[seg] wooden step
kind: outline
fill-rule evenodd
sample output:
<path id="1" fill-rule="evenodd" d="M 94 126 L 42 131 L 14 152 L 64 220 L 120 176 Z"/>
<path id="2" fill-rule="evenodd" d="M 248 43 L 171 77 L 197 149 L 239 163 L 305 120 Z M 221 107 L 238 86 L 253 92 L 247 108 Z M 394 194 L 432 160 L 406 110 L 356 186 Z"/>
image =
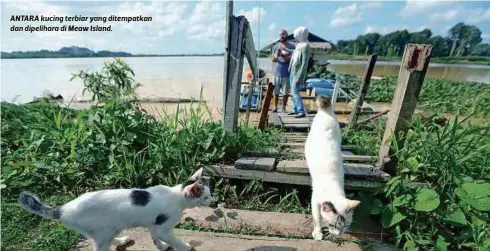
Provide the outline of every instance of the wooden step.
<path id="1" fill-rule="evenodd" d="M 289 213 L 269 212 L 245 210 L 223 208 L 215 209 L 208 207 L 189 209 L 185 211 L 181 222 L 190 221 L 204 227 L 209 227 L 216 230 L 240 230 L 246 227 L 250 229 L 255 229 L 254 234 L 269 235 L 277 234 L 288 235 L 294 235 L 310 237 L 313 227 L 312 218 L 310 214 Z M 347 238 L 356 237 L 366 239 L 384 240 L 382 239 L 387 236 L 383 232 L 379 219 L 370 218 L 361 212 L 357 213 L 357 211 L 361 211 L 365 209 L 361 208 L 354 213 L 354 220 L 348 232 L 341 238 Z M 369 209 L 369 204 L 365 206 Z"/>
<path id="2" fill-rule="evenodd" d="M 274 171 L 249 170 L 236 168 L 230 165 L 208 165 L 204 167 L 204 175 L 218 177 L 248 180 L 260 180 L 266 182 L 287 184 L 311 186 L 311 176 L 307 173 L 298 173 L 300 172 L 293 173 Z M 366 179 L 360 180 L 349 178 L 345 178 L 345 190 L 362 191 L 370 191 L 379 188 L 384 185 L 387 181 L 374 179 L 372 180 Z M 358 170 L 353 170 L 352 173 L 354 173 Z"/>
<path id="3" fill-rule="evenodd" d="M 262 157 L 245 157 L 237 160 L 234 167 L 238 169 L 266 171 L 273 171 L 289 173 L 309 174 L 309 170 L 305 159 L 283 160 L 278 161 L 274 158 Z M 382 171 L 371 164 L 351 163 L 344 163 L 343 167 L 346 179 L 347 178 L 383 181 L 387 181 L 390 179 L 390 175 Z M 346 155 L 352 157 L 357 155 Z"/>
<path id="4" fill-rule="evenodd" d="M 174 232 L 176 237 L 194 247 L 193 250 L 204 251 L 300 251 L 325 251 L 344 250 L 346 251 L 363 250 L 362 246 L 353 242 L 349 242 L 339 245 L 335 243 L 327 241 L 316 241 L 308 239 L 290 239 L 274 237 L 228 234 L 224 233 L 202 232 L 177 229 Z M 124 231 L 118 236 L 128 236 L 135 240 L 135 244 L 125 250 L 130 251 L 143 251 L 157 250 L 153 242 L 147 229 L 137 228 Z M 78 244 L 77 250 L 82 251 L 93 251 L 92 246 L 90 241 L 84 241 Z M 111 247 L 113 251 L 116 247 Z"/>

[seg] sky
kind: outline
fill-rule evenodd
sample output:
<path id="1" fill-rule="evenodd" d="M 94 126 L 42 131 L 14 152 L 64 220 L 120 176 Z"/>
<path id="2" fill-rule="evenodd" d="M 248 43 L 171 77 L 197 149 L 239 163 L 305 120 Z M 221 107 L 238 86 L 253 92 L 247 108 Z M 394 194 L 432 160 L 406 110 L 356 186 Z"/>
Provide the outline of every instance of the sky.
<path id="1" fill-rule="evenodd" d="M 135 54 L 219 53 L 223 52 L 224 46 L 226 5 L 226 1 L 58 1 L 21 1 L 1 0 L 1 50 L 9 52 L 23 50 L 57 50 L 63 47 L 72 45 L 89 48 L 96 51 L 102 50 L 123 51 Z M 327 40 L 335 42 L 341 39 L 354 39 L 359 35 L 374 32 L 385 34 L 395 30 L 406 29 L 411 32 L 429 28 L 436 35 L 446 36 L 449 29 L 458 22 L 476 25 L 482 32 L 483 42 L 490 43 L 490 2 L 479 1 L 475 2 L 461 1 L 444 2 L 440 1 L 263 1 L 234 1 L 234 16 L 243 15 L 250 21 L 256 48 L 265 46 L 278 38 L 279 29 L 284 28 L 290 33 L 298 26 L 306 26 L 313 33 Z M 12 15 L 41 15 L 50 17 L 81 16 L 89 17 L 136 16 L 153 17 L 151 22 L 74 22 L 63 21 L 63 23 L 46 21 L 32 22 L 11 21 Z M 10 31 L 13 25 L 18 27 L 46 25 L 51 26 L 75 25 L 82 26 L 98 25 L 103 26 L 111 25 L 112 31 L 101 32 L 97 31 Z"/>

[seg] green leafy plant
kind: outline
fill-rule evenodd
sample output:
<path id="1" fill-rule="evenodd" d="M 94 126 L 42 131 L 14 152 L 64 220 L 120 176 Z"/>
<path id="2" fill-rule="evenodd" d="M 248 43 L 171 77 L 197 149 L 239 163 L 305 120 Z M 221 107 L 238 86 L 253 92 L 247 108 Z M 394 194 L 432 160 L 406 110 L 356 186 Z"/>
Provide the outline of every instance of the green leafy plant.
<path id="1" fill-rule="evenodd" d="M 101 72 L 96 72 L 90 73 L 85 70 L 81 70 L 77 73 L 72 75 L 71 81 L 78 78 L 82 79 L 84 85 L 83 94 L 87 91 L 92 92 L 92 100 L 104 101 L 120 99 L 120 98 L 129 96 L 131 98 L 135 98 L 135 91 L 137 87 L 142 86 L 134 80 L 135 75 L 133 71 L 126 62 L 118 58 L 116 58 L 114 62 L 104 62 Z"/>
<path id="2" fill-rule="evenodd" d="M 397 150 L 399 173 L 387 183 L 384 192 L 389 201 L 381 211 L 381 222 L 383 227 L 394 229 L 396 233 L 396 241 L 397 245 L 407 250 L 488 250 L 490 246 L 490 219 L 488 215 L 490 208 L 490 178 L 488 174 L 490 170 L 490 144 L 489 127 L 472 126 L 465 123 L 468 118 L 461 121 L 455 120 L 443 126 L 435 124 L 431 120 L 424 122 L 419 117 L 413 121 L 412 127 L 407 136 L 405 147 Z M 373 213 L 379 213 L 378 209 Z"/>
<path id="3" fill-rule="evenodd" d="M 15 202 L 19 193 L 25 190 L 35 193 L 45 198 L 56 198 L 60 194 L 73 198 L 85 192 L 100 189 L 127 187 L 146 187 L 158 184 L 175 184 L 185 181 L 190 174 L 202 165 L 228 161 L 224 159 L 224 152 L 239 153 L 253 151 L 264 151 L 278 144 L 278 130 L 261 131 L 253 127 L 240 125 L 238 132 L 232 134 L 225 131 L 221 123 L 211 119 L 210 110 L 201 100 L 191 103 L 186 109 L 178 106 L 176 112 L 170 113 L 163 111 L 157 116 L 149 115 L 141 109 L 136 99 L 127 99 L 126 96 L 132 96 L 137 86 L 134 84 L 132 71 L 123 61 L 117 60 L 105 64 L 100 72 L 90 73 L 82 72 L 77 75 L 83 79 L 85 87 L 94 95 L 94 99 L 104 101 L 86 109 L 76 110 L 68 108 L 60 108 L 57 104 L 45 103 L 19 105 L 1 102 L 2 136 L 1 142 L 2 170 L 1 190 L 2 196 L 2 235 L 9 237 L 2 244 L 2 250 L 23 250 L 27 249 L 44 250 L 68 250 L 67 246 L 73 245 L 78 236 L 72 232 L 66 231 L 59 225 L 50 225 L 53 229 L 51 237 L 43 236 L 34 247 L 30 241 L 19 242 L 19 231 L 9 235 L 5 230 L 19 228 L 18 222 L 13 219 L 20 209 Z M 38 217 L 35 222 L 25 221 L 31 230 L 29 237 L 48 227 Z M 67 240 L 55 243 L 53 240 Z"/>

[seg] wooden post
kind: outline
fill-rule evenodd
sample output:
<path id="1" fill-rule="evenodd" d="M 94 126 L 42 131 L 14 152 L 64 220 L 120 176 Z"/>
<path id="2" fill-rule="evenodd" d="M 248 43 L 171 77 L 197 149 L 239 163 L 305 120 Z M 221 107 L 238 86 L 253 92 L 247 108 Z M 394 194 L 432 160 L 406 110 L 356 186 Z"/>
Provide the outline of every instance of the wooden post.
<path id="1" fill-rule="evenodd" d="M 361 111 L 365 96 L 367 93 L 369 87 L 372 74 L 373 73 L 377 58 L 377 54 L 374 54 L 369 57 L 362 80 L 360 86 L 357 98 L 352 112 L 348 123 L 348 130 L 350 130 L 355 127 L 360 111 Z"/>
<path id="2" fill-rule="evenodd" d="M 336 80 L 333 93 L 332 96 L 332 102 L 331 100 L 332 106 L 332 110 L 335 111 L 335 107 L 339 91 L 340 85 L 340 76 L 338 76 L 337 75 Z"/>
<path id="3" fill-rule="evenodd" d="M 237 128 L 238 120 L 241 82 L 243 70 L 243 63 L 244 57 L 242 52 L 244 31 L 247 22 L 244 16 L 236 17 L 232 16 L 227 31 L 229 28 L 229 35 L 228 39 L 231 39 L 230 44 L 227 50 L 226 58 L 227 58 L 225 67 L 224 78 L 224 104 L 223 123 L 225 131 L 234 133 Z M 233 7 L 229 7 L 229 9 Z"/>
<path id="4" fill-rule="evenodd" d="M 252 81 L 249 85 L 249 88 L 247 98 L 246 118 L 245 121 L 246 121 L 246 125 L 250 124 L 249 123 L 250 111 L 251 107 L 252 97 L 254 89 L 253 79 Z"/>
<path id="5" fill-rule="evenodd" d="M 227 5 L 226 15 L 225 22 L 226 27 L 225 30 L 225 47 L 224 58 L 223 91 L 223 103 L 222 107 L 223 111 L 223 121 L 225 121 L 227 116 L 226 112 L 226 108 L 228 97 L 228 90 L 230 83 L 228 82 L 230 77 L 230 71 L 229 73 L 230 65 L 230 53 L 232 28 L 233 10 L 233 0 L 228 0 Z"/>
<path id="6" fill-rule="evenodd" d="M 426 44 L 407 44 L 403 56 L 397 81 L 397 88 L 393 99 L 386 126 L 381 147 L 379 153 L 378 164 L 382 169 L 391 174 L 395 174 L 397 161 L 394 150 L 391 144 L 392 134 L 396 134 L 397 145 L 400 150 L 403 147 L 405 136 L 408 131 L 411 122 L 411 118 L 415 110 L 424 79 L 426 74 L 431 57 L 432 51 L 432 45 Z M 386 160 L 387 156 L 390 160 Z"/>
<path id="7" fill-rule="evenodd" d="M 252 81 L 254 84 L 253 80 L 255 80 L 259 78 L 259 70 L 257 60 L 257 52 L 254 46 L 254 42 L 251 29 L 247 20 L 246 23 L 244 27 L 244 37 L 243 48 L 243 52 L 245 56 L 253 74 L 253 79 Z"/>
<path id="8" fill-rule="evenodd" d="M 265 122 L 267 121 L 270 103 L 271 103 L 273 89 L 274 89 L 272 82 L 269 82 L 268 85 L 267 89 L 266 94 L 263 105 L 261 110 L 261 114 L 259 122 L 258 128 L 263 131 L 265 127 Z"/>

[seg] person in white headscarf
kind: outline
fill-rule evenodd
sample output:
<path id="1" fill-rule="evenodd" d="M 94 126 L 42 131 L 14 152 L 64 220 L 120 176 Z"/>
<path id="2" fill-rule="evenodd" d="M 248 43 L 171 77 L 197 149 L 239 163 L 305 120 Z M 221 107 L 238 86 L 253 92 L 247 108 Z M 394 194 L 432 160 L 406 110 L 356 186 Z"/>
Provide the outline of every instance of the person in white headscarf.
<path id="1" fill-rule="evenodd" d="M 292 55 L 289 67 L 290 73 L 290 78 L 291 90 L 293 102 L 293 111 L 290 115 L 297 115 L 296 118 L 306 117 L 306 110 L 305 112 L 303 101 L 300 95 L 300 88 L 306 79 L 307 72 L 308 68 L 308 63 L 311 55 L 310 52 L 310 47 L 308 43 L 309 30 L 305 27 L 299 27 L 294 30 L 293 35 L 297 42 L 296 47 Z"/>

